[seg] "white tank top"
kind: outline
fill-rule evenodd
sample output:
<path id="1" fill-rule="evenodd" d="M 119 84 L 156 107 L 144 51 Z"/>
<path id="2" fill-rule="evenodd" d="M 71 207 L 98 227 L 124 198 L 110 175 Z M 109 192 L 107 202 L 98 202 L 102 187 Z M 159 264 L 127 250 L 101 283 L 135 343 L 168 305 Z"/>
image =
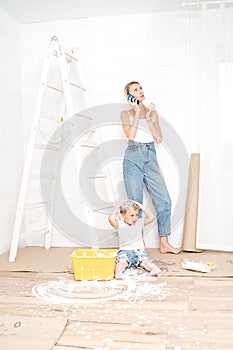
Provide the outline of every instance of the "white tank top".
<path id="1" fill-rule="evenodd" d="M 146 119 L 139 119 L 139 121 L 136 135 L 135 136 L 134 141 L 142 143 L 149 143 L 154 141 L 153 137 L 149 129 L 148 123 Z M 130 124 L 132 124 L 134 119 L 134 117 L 128 112 L 130 119 Z"/>

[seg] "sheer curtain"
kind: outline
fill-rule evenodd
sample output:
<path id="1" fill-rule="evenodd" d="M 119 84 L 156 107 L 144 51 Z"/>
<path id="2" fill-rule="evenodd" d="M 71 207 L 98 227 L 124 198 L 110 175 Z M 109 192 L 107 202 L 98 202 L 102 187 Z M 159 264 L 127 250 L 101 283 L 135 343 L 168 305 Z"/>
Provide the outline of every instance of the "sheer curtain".
<path id="1" fill-rule="evenodd" d="M 201 32 L 201 72 L 200 79 L 201 83 L 200 114 L 200 179 L 198 220 L 197 229 L 197 248 L 233 251 L 233 8 L 227 8 L 227 3 L 223 1 L 218 3 L 218 8 L 212 9 L 206 4 L 202 5 Z"/>

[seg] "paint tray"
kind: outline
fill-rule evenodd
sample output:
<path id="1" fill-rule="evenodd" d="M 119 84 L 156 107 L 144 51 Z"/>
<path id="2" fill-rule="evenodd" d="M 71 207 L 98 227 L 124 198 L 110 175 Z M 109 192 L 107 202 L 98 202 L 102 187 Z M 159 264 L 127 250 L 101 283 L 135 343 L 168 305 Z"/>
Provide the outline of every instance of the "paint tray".
<path id="1" fill-rule="evenodd" d="M 183 259 L 181 263 L 181 267 L 184 269 L 186 269 L 201 272 L 210 272 L 215 269 L 219 267 L 219 265 L 215 261 L 210 263 L 198 262 L 186 259 Z"/>
<path id="2" fill-rule="evenodd" d="M 114 278 L 114 274 L 115 260 L 118 249 L 77 249 L 72 253 L 71 257 L 75 280 L 110 280 Z"/>

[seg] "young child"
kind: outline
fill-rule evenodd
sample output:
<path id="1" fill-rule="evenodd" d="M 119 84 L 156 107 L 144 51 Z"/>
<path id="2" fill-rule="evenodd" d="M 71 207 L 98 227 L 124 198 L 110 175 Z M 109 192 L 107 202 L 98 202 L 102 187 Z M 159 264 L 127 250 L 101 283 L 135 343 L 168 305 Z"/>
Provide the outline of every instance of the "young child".
<path id="1" fill-rule="evenodd" d="M 120 216 L 118 213 L 114 213 L 110 214 L 108 218 L 110 223 L 114 228 L 118 230 L 119 240 L 119 250 L 117 254 L 115 268 L 115 278 L 118 279 L 122 277 L 122 275 L 126 268 L 133 266 L 137 267 L 141 267 L 150 272 L 150 275 L 155 275 L 160 276 L 162 273 L 160 269 L 152 262 L 148 256 L 145 251 L 145 245 L 143 239 L 143 226 L 148 224 L 153 221 L 154 217 L 145 210 L 144 206 L 139 203 L 132 200 L 126 200 L 121 204 L 120 209 Z M 139 208 L 144 212 L 144 218 L 138 218 Z"/>

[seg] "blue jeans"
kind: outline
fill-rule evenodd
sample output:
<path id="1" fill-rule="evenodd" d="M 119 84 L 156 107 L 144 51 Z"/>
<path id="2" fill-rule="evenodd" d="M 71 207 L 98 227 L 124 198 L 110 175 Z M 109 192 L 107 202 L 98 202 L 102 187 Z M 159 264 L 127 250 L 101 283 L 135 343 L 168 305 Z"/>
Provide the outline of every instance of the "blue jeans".
<path id="1" fill-rule="evenodd" d="M 116 257 L 116 264 L 123 260 L 123 261 L 127 261 L 129 264 L 128 268 L 129 267 L 133 266 L 138 267 L 141 262 L 146 260 L 150 260 L 150 259 L 144 250 L 139 249 L 137 250 L 119 250 Z"/>
<path id="2" fill-rule="evenodd" d="M 128 141 L 128 146 L 125 152 L 125 155 L 123 163 L 123 174 L 126 191 L 129 199 L 131 199 L 143 204 L 143 182 L 152 200 L 152 202 L 157 216 L 158 232 L 160 237 L 170 235 L 171 202 L 170 197 L 164 180 L 159 169 L 154 142 L 148 143 L 141 143 L 133 141 Z"/>

